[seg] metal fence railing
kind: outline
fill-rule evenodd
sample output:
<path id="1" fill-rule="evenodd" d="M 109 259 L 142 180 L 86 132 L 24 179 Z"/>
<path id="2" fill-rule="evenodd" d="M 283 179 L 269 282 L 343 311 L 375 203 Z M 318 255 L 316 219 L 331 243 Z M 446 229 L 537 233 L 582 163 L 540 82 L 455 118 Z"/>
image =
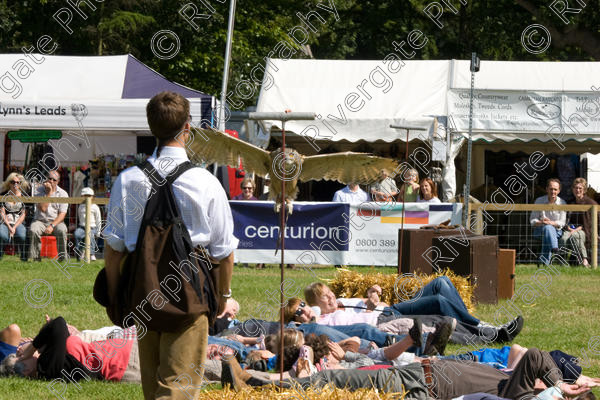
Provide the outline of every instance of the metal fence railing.
<path id="1" fill-rule="evenodd" d="M 533 236 L 533 229 L 529 221 L 531 211 L 538 210 L 558 210 L 567 211 L 590 212 L 592 217 L 591 248 L 588 249 L 590 262 L 595 269 L 598 264 L 598 205 L 558 205 L 536 204 L 514 204 L 506 205 L 487 203 L 476 204 L 469 203 L 469 220 L 467 224 L 475 233 L 498 236 L 500 248 L 516 249 L 517 263 L 538 263 L 541 245 L 541 240 Z M 19 197 L 19 201 L 30 205 L 29 209 L 30 217 L 26 219 L 28 232 L 25 245 L 28 252 L 31 241 L 28 227 L 33 213 L 33 205 L 41 203 L 66 203 L 70 205 L 64 221 L 67 227 L 67 250 L 70 256 L 81 254 L 76 251 L 77 244 L 74 233 L 77 228 L 81 226 L 85 231 L 85 240 L 82 244 L 85 250 L 82 257 L 86 262 L 90 262 L 90 249 L 92 245 L 96 250 L 96 257 L 103 258 L 104 252 L 104 244 L 101 237 L 96 237 L 96 243 L 90 243 L 90 226 L 82 226 L 77 216 L 77 207 L 81 204 L 86 204 L 86 222 L 89 221 L 90 204 L 97 204 L 101 210 L 102 221 L 106 221 L 106 209 L 109 199 L 105 198 L 78 197 L 58 198 L 36 197 Z M 10 242 L 8 247 L 15 244 Z"/>
<path id="2" fill-rule="evenodd" d="M 34 212 L 34 205 L 41 203 L 65 203 L 69 204 L 66 216 L 64 222 L 67 228 L 67 250 L 68 256 L 73 257 L 80 255 L 86 262 L 90 262 L 90 249 L 94 247 L 96 257 L 103 258 L 104 252 L 104 244 L 101 237 L 95 237 L 91 239 L 96 242 L 91 244 L 89 223 L 90 217 L 90 208 L 91 204 L 96 204 L 99 206 L 103 222 L 105 219 L 106 213 L 106 209 L 109 199 L 105 198 L 79 197 L 58 198 L 38 197 L 30 197 L 25 196 L 6 200 L 9 201 L 18 201 L 28 205 L 27 210 L 28 215 L 23 223 L 27 230 L 26 240 L 24 246 L 27 255 L 31 246 L 31 236 L 29 230 Z M 80 204 L 86 204 L 86 225 L 79 221 L 77 209 Z M 84 242 L 80 244 L 76 242 L 75 231 L 79 227 L 83 228 L 85 233 Z M 4 248 L 5 252 L 13 251 L 17 255 L 17 244 L 15 240 L 11 240 Z M 82 245 L 84 249 L 83 253 L 76 249 Z"/>
<path id="3" fill-rule="evenodd" d="M 595 269 L 598 264 L 598 205 L 560 205 L 538 204 L 501 204 L 483 203 L 479 204 L 469 203 L 469 221 L 468 225 L 475 233 L 498 236 L 499 247 L 516 249 L 517 263 L 539 263 L 539 259 L 542 240 L 533 236 L 533 228 L 530 223 L 530 211 L 554 210 L 578 212 L 590 212 L 592 225 L 591 240 L 591 248 L 588 249 L 590 262 Z"/>

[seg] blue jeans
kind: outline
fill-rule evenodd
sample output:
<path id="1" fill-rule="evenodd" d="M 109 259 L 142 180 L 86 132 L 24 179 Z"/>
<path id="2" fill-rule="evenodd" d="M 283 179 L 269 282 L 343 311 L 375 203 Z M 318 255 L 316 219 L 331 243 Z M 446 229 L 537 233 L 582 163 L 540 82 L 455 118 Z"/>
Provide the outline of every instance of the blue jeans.
<path id="1" fill-rule="evenodd" d="M 82 258 L 85 253 L 85 228 L 78 227 L 74 232 L 74 237 L 76 241 L 76 246 Z M 95 239 L 97 230 L 94 228 L 90 228 L 90 256 L 95 255 L 97 248 L 96 240 Z"/>
<path id="2" fill-rule="evenodd" d="M 242 360 L 245 360 L 250 351 L 258 349 L 255 346 L 251 347 L 246 346 L 239 342 L 235 340 L 231 340 L 220 337 L 212 336 L 208 336 L 208 344 L 214 344 L 222 346 L 226 346 L 231 348 L 237 352 L 240 356 Z"/>
<path id="3" fill-rule="evenodd" d="M 13 237 L 17 250 L 20 255 L 21 260 L 27 260 L 26 243 L 26 229 L 24 225 L 20 224 L 16 229 Z M 0 226 L 0 257 L 2 257 L 4 252 L 4 245 L 10 241 L 10 238 L 8 228 L 5 223 Z"/>
<path id="4" fill-rule="evenodd" d="M 371 341 L 375 343 L 380 347 L 384 346 L 388 336 L 394 336 L 397 342 L 401 340 L 407 335 L 391 335 L 379 330 L 371 325 L 363 323 L 341 326 L 327 326 L 314 323 L 310 323 L 297 326 L 288 325 L 288 327 L 297 329 L 303 332 L 305 336 L 311 333 L 318 335 L 325 334 L 333 341 L 337 342 L 353 336 L 361 337 L 361 348 L 367 348 Z M 410 347 L 407 351 L 412 352 L 418 355 L 422 354 L 422 348 Z M 422 340 L 424 347 L 428 335 L 424 333 Z"/>
<path id="5" fill-rule="evenodd" d="M 363 337 L 361 334 L 355 335 L 351 335 L 345 332 L 346 329 L 336 329 L 339 328 L 347 328 L 352 326 L 339 326 L 337 327 L 322 325 L 315 323 L 305 323 L 298 325 L 292 322 L 285 327 L 290 328 L 297 329 L 303 332 L 305 336 L 312 333 L 318 336 L 323 334 L 329 337 L 332 341 L 337 342 L 348 338 L 352 336 L 357 336 L 361 338 L 361 348 L 367 348 L 372 339 Z M 385 342 L 387 335 L 383 332 L 379 331 L 384 336 L 383 341 Z M 363 325 L 378 330 L 367 324 L 358 324 Z M 348 332 L 353 333 L 352 329 L 347 329 Z M 381 336 L 374 335 L 380 340 L 381 340 Z"/>
<path id="6" fill-rule="evenodd" d="M 328 326 L 315 323 L 305 323 L 296 327 L 288 325 L 288 327 L 294 327 L 302 332 L 306 335 L 313 333 L 317 335 L 325 334 L 333 341 L 337 342 L 348 338 L 354 336 L 361 338 L 361 348 L 367 347 L 371 340 L 381 347 L 385 342 L 387 340 L 388 334 L 368 324 L 363 323 L 343 326 Z"/>
<path id="7" fill-rule="evenodd" d="M 456 319 L 461 322 L 471 325 L 478 325 L 480 320 L 470 315 L 463 301 L 458 292 L 448 277 L 444 276 L 435 279 L 428 284 L 415 295 L 412 299 L 399 303 L 393 305 L 384 309 L 384 314 L 393 314 L 398 316 L 405 315 L 437 315 L 448 316 Z"/>
<path id="8" fill-rule="evenodd" d="M 542 247 L 540 257 L 540 261 L 547 265 L 550 263 L 552 254 L 552 248 L 558 248 L 558 239 L 562 236 L 563 232 L 562 230 L 558 230 L 553 226 L 549 225 L 537 226 L 533 231 L 533 236 L 542 239 Z"/>

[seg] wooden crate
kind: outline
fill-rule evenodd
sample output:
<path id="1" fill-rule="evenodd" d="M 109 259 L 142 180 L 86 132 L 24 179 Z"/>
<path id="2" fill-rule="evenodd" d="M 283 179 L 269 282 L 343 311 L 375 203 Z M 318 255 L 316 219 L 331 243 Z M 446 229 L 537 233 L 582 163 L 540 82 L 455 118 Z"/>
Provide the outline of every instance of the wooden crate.
<path id="1" fill-rule="evenodd" d="M 515 287 L 515 275 L 516 271 L 515 267 L 516 261 L 516 250 L 512 249 L 499 249 L 498 258 L 498 299 L 510 299 L 514 295 Z"/>

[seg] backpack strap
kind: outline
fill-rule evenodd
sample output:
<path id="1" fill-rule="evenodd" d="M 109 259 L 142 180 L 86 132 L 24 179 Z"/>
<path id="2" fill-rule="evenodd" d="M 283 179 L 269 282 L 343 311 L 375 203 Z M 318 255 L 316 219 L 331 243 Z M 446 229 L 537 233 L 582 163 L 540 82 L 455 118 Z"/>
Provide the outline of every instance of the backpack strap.
<path id="1" fill-rule="evenodd" d="M 138 168 L 147 176 L 150 181 L 150 182 L 153 187 L 158 185 L 158 182 L 162 182 L 165 179 L 161 177 L 156 170 L 148 160 L 145 160 L 142 164 L 138 165 Z"/>
<path id="2" fill-rule="evenodd" d="M 170 185 L 184 173 L 190 169 L 194 168 L 194 166 L 190 161 L 186 161 L 186 162 L 179 164 L 176 168 L 178 169 L 173 173 L 169 174 L 167 177 L 167 181 Z"/>
<path id="3" fill-rule="evenodd" d="M 165 178 L 161 177 L 156 170 L 148 160 L 147 160 L 138 166 L 143 172 L 144 172 L 151 182 L 152 186 L 154 186 L 165 181 Z M 195 167 L 190 161 L 185 161 L 187 162 L 182 163 L 177 166 L 175 171 L 166 176 L 166 182 L 170 185 L 185 172 L 190 169 Z"/>

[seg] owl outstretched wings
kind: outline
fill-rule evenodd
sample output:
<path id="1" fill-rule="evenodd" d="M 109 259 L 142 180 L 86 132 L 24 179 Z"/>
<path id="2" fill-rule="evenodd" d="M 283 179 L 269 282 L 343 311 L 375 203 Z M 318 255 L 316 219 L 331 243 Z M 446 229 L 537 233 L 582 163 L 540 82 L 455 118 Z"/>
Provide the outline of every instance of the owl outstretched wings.
<path id="1" fill-rule="evenodd" d="M 186 146 L 190 159 L 198 161 L 203 160 L 208 163 L 216 163 L 233 166 L 238 166 L 238 158 L 242 158 L 245 171 L 253 172 L 260 176 L 270 175 L 271 182 L 269 198 L 275 201 L 277 212 L 282 204 L 282 183 L 285 179 L 285 194 L 289 207 L 287 211 L 291 213 L 291 204 L 298 194 L 297 181 L 322 180 L 331 180 L 346 184 L 352 183 L 369 184 L 377 180 L 382 169 L 386 169 L 391 172 L 397 168 L 397 162 L 391 159 L 373 156 L 367 153 L 344 152 L 312 156 L 305 156 L 290 148 L 286 148 L 285 153 L 280 149 L 269 152 L 224 133 L 211 129 L 202 129 L 192 128 L 192 142 Z"/>

